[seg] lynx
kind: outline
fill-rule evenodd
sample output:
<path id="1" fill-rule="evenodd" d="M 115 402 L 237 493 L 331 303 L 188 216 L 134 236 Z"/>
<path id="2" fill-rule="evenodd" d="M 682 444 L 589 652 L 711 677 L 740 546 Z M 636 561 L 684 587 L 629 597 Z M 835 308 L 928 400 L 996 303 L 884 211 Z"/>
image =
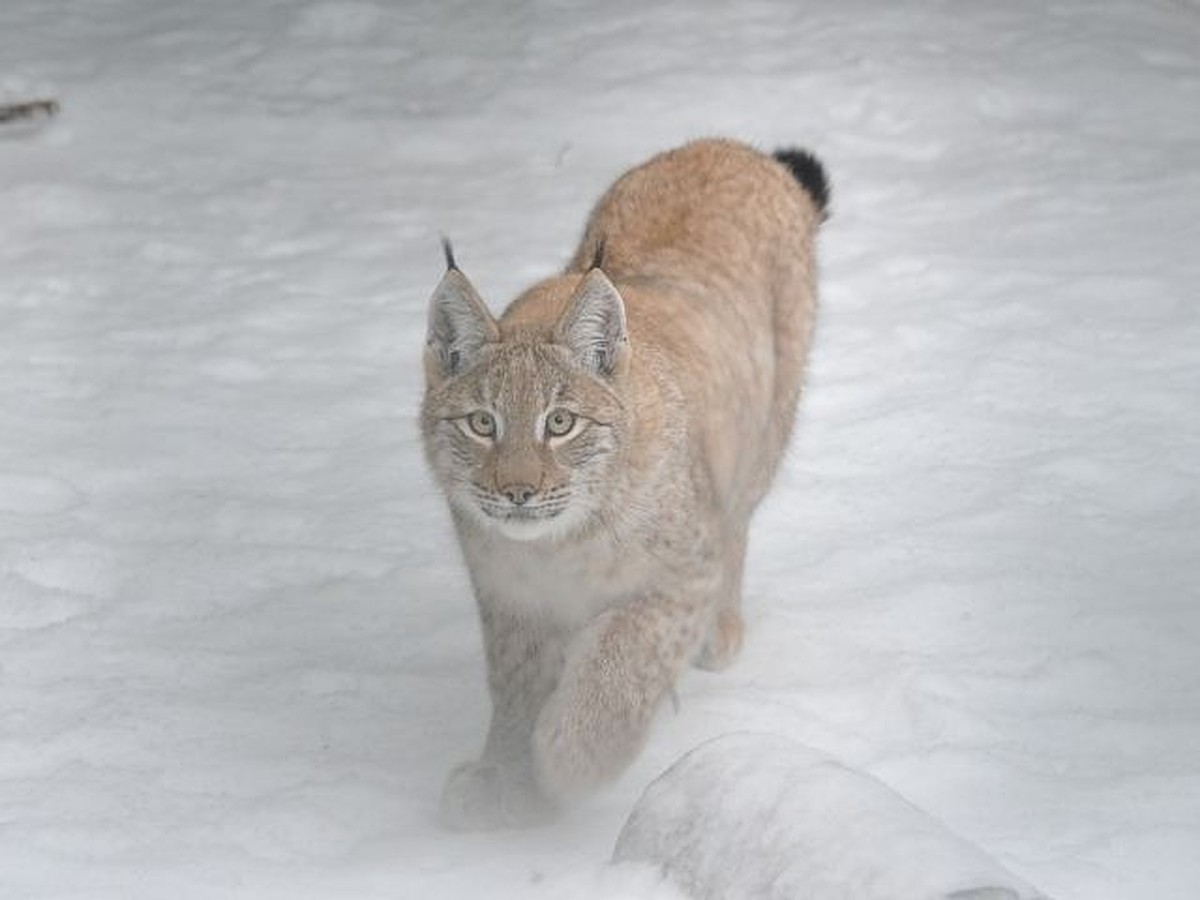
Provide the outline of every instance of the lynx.
<path id="1" fill-rule="evenodd" d="M 814 237 L 829 198 L 821 163 L 804 151 L 782 151 L 772 157 L 733 141 L 705 139 L 662 154 L 621 176 L 594 208 L 577 252 L 564 273 L 530 287 L 495 320 L 446 247 L 447 271 L 430 300 L 422 429 L 428 462 L 448 502 L 475 594 L 482 627 L 493 713 L 481 758 L 452 771 L 442 797 L 442 815 L 453 828 L 525 826 L 542 820 L 566 802 L 615 778 L 640 751 L 655 713 L 689 663 L 717 670 L 731 663 L 742 645 L 741 591 L 748 524 L 772 480 L 792 429 L 815 312 Z"/>

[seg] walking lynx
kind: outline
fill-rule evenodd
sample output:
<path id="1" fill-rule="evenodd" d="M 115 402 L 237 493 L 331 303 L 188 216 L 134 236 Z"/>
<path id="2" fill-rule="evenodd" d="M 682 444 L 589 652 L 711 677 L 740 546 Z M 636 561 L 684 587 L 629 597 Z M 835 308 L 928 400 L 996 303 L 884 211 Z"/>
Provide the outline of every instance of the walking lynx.
<path id="1" fill-rule="evenodd" d="M 814 235 L 828 199 L 821 165 L 804 151 L 781 151 L 774 158 L 732 141 L 705 139 L 658 156 L 620 178 L 593 210 L 579 249 L 564 273 L 530 287 L 496 320 L 446 249 L 448 269 L 430 301 L 422 427 L 427 458 L 449 504 L 480 611 L 493 713 L 481 758 L 453 771 L 443 793 L 443 817 L 455 828 L 506 827 L 540 821 L 564 801 L 616 777 L 640 751 L 655 712 L 689 663 L 719 669 L 733 660 L 742 643 L 741 588 L 749 519 L 771 483 L 792 428 L 815 311 Z"/>

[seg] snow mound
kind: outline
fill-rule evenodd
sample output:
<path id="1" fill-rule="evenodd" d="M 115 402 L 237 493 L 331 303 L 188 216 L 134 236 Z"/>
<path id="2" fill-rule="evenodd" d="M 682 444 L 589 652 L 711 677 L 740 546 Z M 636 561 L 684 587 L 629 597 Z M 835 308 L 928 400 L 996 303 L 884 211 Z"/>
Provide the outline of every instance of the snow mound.
<path id="1" fill-rule="evenodd" d="M 1045 896 L 1009 873 L 990 856 L 868 774 L 855 771 L 807 747 L 779 737 L 745 733 L 719 737 L 686 754 L 647 788 L 618 836 L 614 862 L 655 863 L 696 900 L 928 900 L 1046 900 Z"/>

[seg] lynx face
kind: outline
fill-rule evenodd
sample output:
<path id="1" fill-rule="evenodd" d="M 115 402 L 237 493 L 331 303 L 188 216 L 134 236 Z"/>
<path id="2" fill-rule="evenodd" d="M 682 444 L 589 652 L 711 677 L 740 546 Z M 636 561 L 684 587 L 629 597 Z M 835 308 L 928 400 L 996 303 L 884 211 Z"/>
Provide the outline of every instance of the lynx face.
<path id="1" fill-rule="evenodd" d="M 588 365 L 569 341 L 569 332 L 502 337 L 481 301 L 455 305 L 466 296 L 467 281 L 453 270 L 446 279 L 457 282 L 439 307 L 448 314 L 445 324 L 454 336 L 440 340 L 437 320 L 431 324 L 430 384 L 424 411 L 426 447 L 432 467 L 452 506 L 483 528 L 493 529 L 513 540 L 559 539 L 587 526 L 596 516 L 618 458 L 625 415 L 614 385 L 603 369 Z M 604 325 L 599 319 L 586 324 Z"/>

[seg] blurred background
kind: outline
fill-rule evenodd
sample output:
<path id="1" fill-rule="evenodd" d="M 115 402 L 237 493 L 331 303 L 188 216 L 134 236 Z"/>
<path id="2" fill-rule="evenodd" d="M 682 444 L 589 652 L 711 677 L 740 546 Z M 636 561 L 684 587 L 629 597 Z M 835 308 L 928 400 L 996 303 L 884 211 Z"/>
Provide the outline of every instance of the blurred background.
<path id="1" fill-rule="evenodd" d="M 5 1 L 0 7 L 0 104 L 54 98 L 60 112 L 0 123 L 0 897 L 669 896 L 668 886 L 602 870 L 624 817 L 646 783 L 688 748 L 726 731 L 766 730 L 810 744 L 874 774 L 1060 900 L 1193 900 L 1200 892 L 1200 624 L 1197 608 L 1200 446 L 1200 257 L 1200 9 L 1182 2 L 918 3 L 352 2 Z M 497 311 L 520 289 L 566 264 L 594 199 L 619 173 L 657 151 L 706 134 L 738 137 L 765 149 L 804 145 L 824 160 L 833 184 L 832 216 L 821 236 L 823 310 L 794 450 L 755 525 L 747 578 L 748 648 L 728 674 L 690 673 L 636 768 L 554 829 L 507 835 L 449 836 L 434 819 L 444 773 L 478 749 L 488 713 L 475 611 L 443 505 L 425 473 L 416 428 L 426 301 L 442 270 L 438 234 L 452 236 L 461 265 Z"/>

